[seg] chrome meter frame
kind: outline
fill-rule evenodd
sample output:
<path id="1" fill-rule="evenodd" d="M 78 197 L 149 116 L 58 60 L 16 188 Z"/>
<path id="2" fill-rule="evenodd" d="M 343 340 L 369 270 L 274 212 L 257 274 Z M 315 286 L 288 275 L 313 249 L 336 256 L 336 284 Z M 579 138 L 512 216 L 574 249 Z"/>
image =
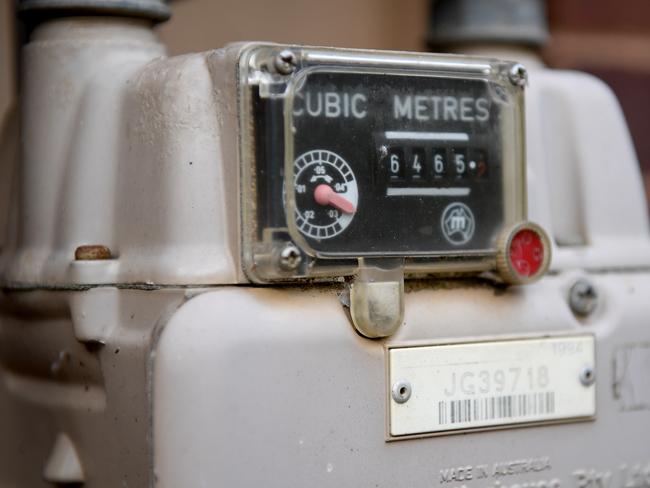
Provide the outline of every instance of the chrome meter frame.
<path id="1" fill-rule="evenodd" d="M 239 64 L 242 220 L 242 264 L 248 279 L 260 283 L 306 279 L 332 280 L 360 273 L 360 268 L 397 269 L 406 274 L 467 273 L 496 270 L 497 249 L 503 232 L 526 219 L 524 120 L 524 85 L 512 81 L 514 63 L 473 57 L 254 44 L 243 49 Z"/>

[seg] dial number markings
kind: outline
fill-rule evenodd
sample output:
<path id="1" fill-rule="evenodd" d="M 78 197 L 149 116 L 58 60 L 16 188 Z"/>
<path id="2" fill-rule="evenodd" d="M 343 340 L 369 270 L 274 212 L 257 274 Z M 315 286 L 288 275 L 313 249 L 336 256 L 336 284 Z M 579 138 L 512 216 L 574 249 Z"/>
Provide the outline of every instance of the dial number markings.
<path id="1" fill-rule="evenodd" d="M 357 210 L 358 198 L 358 188 L 355 176 L 348 163 L 339 155 L 331 151 L 316 148 L 299 156 L 294 163 L 294 179 L 296 203 L 296 224 L 303 235 L 311 238 L 320 240 L 334 237 L 342 232 L 349 226 Z"/>

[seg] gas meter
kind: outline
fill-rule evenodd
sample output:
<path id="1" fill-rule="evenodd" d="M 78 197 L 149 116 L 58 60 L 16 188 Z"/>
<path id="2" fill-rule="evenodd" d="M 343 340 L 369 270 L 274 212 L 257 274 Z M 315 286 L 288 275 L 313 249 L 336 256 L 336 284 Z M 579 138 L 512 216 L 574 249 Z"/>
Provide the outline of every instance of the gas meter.
<path id="1" fill-rule="evenodd" d="M 0 202 L 0 265 L 0 484 L 8 486 L 185 486 L 525 488 L 647 488 L 650 456 L 645 439 L 650 433 L 649 340 L 650 230 L 636 158 L 616 99 L 602 83 L 584 74 L 549 70 L 523 50 L 492 57 L 356 50 L 254 42 L 169 58 L 146 21 L 125 18 L 146 15 L 161 21 L 168 10 L 163 2 L 107 1 L 88 9 L 89 2 L 22 1 L 24 14 L 39 13 L 29 43 L 23 47 L 20 117 L 15 113 L 0 147 L 1 175 L 16 183 Z M 60 4 L 72 5 L 85 16 L 63 16 Z M 112 16 L 92 16 L 105 8 Z"/>

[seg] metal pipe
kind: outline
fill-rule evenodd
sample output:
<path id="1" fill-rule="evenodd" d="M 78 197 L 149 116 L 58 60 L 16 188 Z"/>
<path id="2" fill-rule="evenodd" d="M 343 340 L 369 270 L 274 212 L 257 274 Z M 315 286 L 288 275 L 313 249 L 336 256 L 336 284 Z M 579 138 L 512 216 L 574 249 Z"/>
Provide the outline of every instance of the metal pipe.
<path id="1" fill-rule="evenodd" d="M 432 0 L 430 24 L 427 41 L 433 50 L 447 49 L 449 46 L 485 44 L 515 45 L 533 47 L 540 47 L 546 42 L 548 35 L 545 0 Z"/>
<path id="2" fill-rule="evenodd" d="M 134 17 L 147 19 L 156 22 L 162 22 L 168 20 L 171 15 L 170 8 L 166 0 L 18 0 L 17 11 L 20 17 L 32 22 L 55 17 L 87 15 L 101 15 Z"/>

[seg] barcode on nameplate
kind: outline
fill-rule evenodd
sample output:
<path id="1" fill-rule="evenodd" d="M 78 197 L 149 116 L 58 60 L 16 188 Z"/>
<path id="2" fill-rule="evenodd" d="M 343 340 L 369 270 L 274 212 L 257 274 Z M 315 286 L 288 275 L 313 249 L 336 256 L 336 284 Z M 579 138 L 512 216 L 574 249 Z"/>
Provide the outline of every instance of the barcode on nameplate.
<path id="1" fill-rule="evenodd" d="M 535 417 L 553 414 L 556 409 L 554 391 L 498 396 L 480 398 L 438 401 L 438 425 L 449 425 L 467 423 L 487 422 L 495 420 L 519 420 L 530 416 Z"/>

